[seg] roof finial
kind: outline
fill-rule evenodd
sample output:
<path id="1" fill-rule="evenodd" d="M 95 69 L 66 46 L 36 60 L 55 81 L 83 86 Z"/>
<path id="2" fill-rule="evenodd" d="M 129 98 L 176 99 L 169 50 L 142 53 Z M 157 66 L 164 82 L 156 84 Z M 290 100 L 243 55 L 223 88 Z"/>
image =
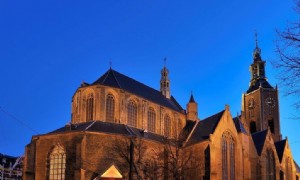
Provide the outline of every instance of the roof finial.
<path id="1" fill-rule="evenodd" d="M 256 29 L 255 31 L 255 38 L 256 48 L 258 48 L 258 35 Z"/>
<path id="2" fill-rule="evenodd" d="M 112 67 L 112 63 L 111 58 L 109 62 L 110 70 Z"/>
<path id="3" fill-rule="evenodd" d="M 164 67 L 166 67 L 166 63 L 167 59 L 165 56 L 164 61 Z"/>
<path id="4" fill-rule="evenodd" d="M 258 45 L 258 35 L 256 29 L 255 31 L 255 45 L 256 43 L 255 48 L 253 52 L 253 56 L 255 60 L 258 60 L 262 58 L 260 58 L 261 50 Z"/>

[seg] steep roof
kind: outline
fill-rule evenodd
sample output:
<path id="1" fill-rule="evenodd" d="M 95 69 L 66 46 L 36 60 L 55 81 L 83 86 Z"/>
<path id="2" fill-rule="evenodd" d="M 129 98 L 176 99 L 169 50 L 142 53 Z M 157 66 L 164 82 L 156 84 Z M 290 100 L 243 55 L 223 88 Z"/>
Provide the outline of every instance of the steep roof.
<path id="1" fill-rule="evenodd" d="M 261 155 L 265 141 L 267 134 L 268 130 L 264 130 L 264 131 L 257 132 L 252 134 L 252 138 L 254 142 L 258 155 Z"/>
<path id="2" fill-rule="evenodd" d="M 262 88 L 273 88 L 266 79 L 258 79 L 260 80 L 256 80 L 255 84 L 249 87 L 249 90 L 248 88 L 247 93 L 249 93 L 258 89 L 259 89 L 260 85 Z"/>
<path id="3" fill-rule="evenodd" d="M 225 110 L 222 111 L 207 118 L 198 122 L 195 127 L 193 132 L 190 133 L 192 133 L 187 143 L 187 145 L 195 144 L 195 143 L 208 139 L 210 134 L 213 134 Z"/>
<path id="4" fill-rule="evenodd" d="M 191 103 L 195 103 L 195 101 L 193 95 L 194 94 L 191 94 L 189 102 Z"/>
<path id="5" fill-rule="evenodd" d="M 233 119 L 237 132 L 247 134 L 247 132 L 244 127 L 240 120 L 240 119 L 238 116 L 234 118 Z"/>
<path id="6" fill-rule="evenodd" d="M 296 168 L 296 172 L 299 173 L 300 173 L 300 167 L 299 166 L 296 162 L 295 160 L 294 163 Z"/>
<path id="7" fill-rule="evenodd" d="M 78 132 L 82 131 L 91 132 L 99 132 L 104 133 L 115 134 L 131 136 L 139 137 L 156 141 L 160 142 L 164 142 L 165 141 L 165 137 L 154 133 L 148 132 L 144 130 L 136 128 L 126 125 L 122 124 L 112 123 L 100 121 L 91 121 L 82 123 L 74 124 L 70 124 L 69 127 L 64 126 L 47 134 L 65 133 L 68 132 Z"/>
<path id="8" fill-rule="evenodd" d="M 122 74 L 112 69 L 110 69 L 92 84 L 93 85 L 94 85 L 98 84 L 117 88 L 122 89 L 131 93 L 135 94 L 153 102 L 172 109 L 176 111 L 181 112 L 183 109 L 178 103 L 173 96 L 169 99 L 162 95 L 162 93 L 133 79 Z"/>
<path id="9" fill-rule="evenodd" d="M 276 151 L 280 162 L 282 162 L 283 155 L 287 140 L 286 142 L 286 139 L 276 142 L 275 143 Z"/>

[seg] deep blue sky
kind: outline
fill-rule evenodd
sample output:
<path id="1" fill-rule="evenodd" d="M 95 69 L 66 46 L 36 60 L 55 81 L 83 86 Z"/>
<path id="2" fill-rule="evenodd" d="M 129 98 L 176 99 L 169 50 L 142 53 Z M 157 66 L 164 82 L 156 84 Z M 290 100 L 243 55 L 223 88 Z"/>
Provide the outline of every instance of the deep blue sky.
<path id="1" fill-rule="evenodd" d="M 263 59 L 267 61 L 267 75 L 271 84 L 275 86 L 279 81 L 275 78 L 276 72 L 269 62 L 277 58 L 274 52 L 276 36 L 275 29 L 284 29 L 288 21 L 298 21 L 298 15 L 294 10 L 293 0 L 266 0 L 198 1 L 146 0 L 130 1 L 119 0 L 75 1 L 46 0 L 40 1 L 13 1 L 5 0 L 0 2 L 0 75 L 1 79 L 0 100 L 0 107 L 39 133 L 46 133 L 65 125 L 70 119 L 71 97 L 82 81 L 93 82 L 109 68 L 109 61 L 112 61 L 112 68 L 141 82 L 159 90 L 160 71 L 163 66 L 163 58 L 167 57 L 167 66 L 170 72 L 171 84 L 171 92 L 184 108 L 192 90 L 199 107 L 199 116 L 203 119 L 223 109 L 226 103 L 230 105 L 233 116 L 240 112 L 242 93 L 248 89 L 250 75 L 249 66 L 252 61 L 252 52 L 255 45 L 254 32 L 257 31 Z M 6 114 L 0 111 L 0 126 L 1 130 L 0 147 L 0 153 L 15 155 L 23 155 L 25 145 L 29 143 L 31 138 L 35 133 Z M 294 112 L 291 106 L 294 99 L 283 96 L 284 88 L 279 85 L 280 92 L 281 126 L 283 137 L 288 136 L 291 147 L 296 160 L 300 163 L 300 137 L 296 130 L 300 128 L 300 121 L 289 119 Z"/>

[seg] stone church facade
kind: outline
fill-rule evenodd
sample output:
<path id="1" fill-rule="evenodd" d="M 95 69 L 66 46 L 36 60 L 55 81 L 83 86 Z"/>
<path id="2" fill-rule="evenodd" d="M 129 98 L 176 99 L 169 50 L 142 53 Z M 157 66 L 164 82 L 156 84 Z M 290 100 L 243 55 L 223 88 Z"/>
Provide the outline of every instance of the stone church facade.
<path id="1" fill-rule="evenodd" d="M 253 54 L 253 61 L 250 67 L 251 77 L 249 88 L 242 98 L 242 108 L 241 115 L 232 117 L 229 106 L 225 106 L 224 110 L 204 119 L 199 120 L 197 104 L 192 94 L 185 111 L 171 94 L 170 87 L 169 71 L 165 66 L 161 71 L 160 92 L 114 70 L 110 69 L 94 82 L 90 84 L 83 82 L 72 97 L 72 121 L 65 126 L 46 134 L 35 135 L 26 147 L 23 171 L 23 179 L 140 179 L 240 179 L 276 179 L 299 180 L 300 174 L 300 168 L 294 160 L 289 144 L 288 139 L 282 139 L 280 129 L 278 89 L 270 85 L 266 78 L 265 63 L 262 59 L 260 48 L 256 45 Z"/>

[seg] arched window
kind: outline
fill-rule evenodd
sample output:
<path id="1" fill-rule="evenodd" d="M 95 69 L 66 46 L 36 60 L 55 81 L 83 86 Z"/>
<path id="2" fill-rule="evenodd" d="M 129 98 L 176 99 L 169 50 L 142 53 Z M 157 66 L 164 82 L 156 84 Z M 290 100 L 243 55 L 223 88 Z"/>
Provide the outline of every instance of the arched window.
<path id="1" fill-rule="evenodd" d="M 275 160 L 274 154 L 272 150 L 268 149 L 267 152 L 266 168 L 266 174 L 267 180 L 275 180 L 276 178 Z"/>
<path id="2" fill-rule="evenodd" d="M 171 132 L 171 120 L 169 116 L 170 115 L 166 115 L 164 119 L 164 135 L 168 137 L 170 136 Z"/>
<path id="3" fill-rule="evenodd" d="M 114 96 L 110 94 L 108 94 L 106 100 L 106 121 L 109 122 L 115 122 L 114 116 L 115 114 L 115 103 Z"/>
<path id="4" fill-rule="evenodd" d="M 128 125 L 132 126 L 137 127 L 137 106 L 134 101 L 129 101 L 127 109 L 127 115 Z"/>
<path id="5" fill-rule="evenodd" d="M 222 135 L 222 179 L 225 180 L 234 180 L 235 178 L 235 143 L 230 133 L 226 132 Z"/>
<path id="6" fill-rule="evenodd" d="M 94 98 L 92 93 L 90 93 L 89 95 L 88 93 L 86 104 L 86 120 L 88 121 L 93 120 L 93 116 L 94 102 Z"/>
<path id="7" fill-rule="evenodd" d="M 61 146 L 57 145 L 58 146 L 55 146 L 49 156 L 49 169 L 48 174 L 49 180 L 64 180 L 65 178 L 66 160 L 66 155 L 64 150 Z"/>
<path id="8" fill-rule="evenodd" d="M 204 174 L 204 178 L 202 179 L 206 179 L 209 180 L 210 178 L 210 172 L 211 174 L 210 165 L 211 165 L 210 160 L 211 162 L 210 157 L 210 146 L 208 145 L 204 152 L 204 162 L 205 160 L 204 164 L 205 168 L 204 166 L 205 171 Z"/>
<path id="9" fill-rule="evenodd" d="M 155 132 L 156 126 L 156 116 L 155 112 L 153 108 L 149 108 L 148 113 L 148 123 L 147 121 L 148 130 L 151 132 Z"/>

